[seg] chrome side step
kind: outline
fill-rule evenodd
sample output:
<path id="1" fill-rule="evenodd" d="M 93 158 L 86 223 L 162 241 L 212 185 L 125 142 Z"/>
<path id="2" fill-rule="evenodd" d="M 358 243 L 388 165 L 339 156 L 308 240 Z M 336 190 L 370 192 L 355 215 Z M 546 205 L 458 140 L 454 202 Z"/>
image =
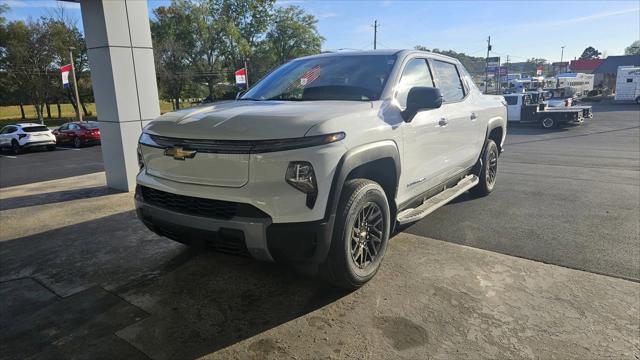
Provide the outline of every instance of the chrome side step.
<path id="1" fill-rule="evenodd" d="M 397 221 L 402 225 L 419 220 L 441 207 L 478 184 L 479 178 L 475 175 L 469 175 L 457 182 L 456 186 L 449 188 L 426 200 L 423 204 L 415 208 L 406 209 L 400 212 L 397 216 Z"/>

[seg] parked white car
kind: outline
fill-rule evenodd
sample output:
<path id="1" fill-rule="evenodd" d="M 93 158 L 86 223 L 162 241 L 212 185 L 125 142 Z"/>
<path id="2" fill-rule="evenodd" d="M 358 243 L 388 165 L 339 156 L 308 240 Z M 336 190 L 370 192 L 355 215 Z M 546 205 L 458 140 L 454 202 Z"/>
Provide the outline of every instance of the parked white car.
<path id="1" fill-rule="evenodd" d="M 0 148 L 9 148 L 16 154 L 20 153 L 23 149 L 35 147 L 46 147 L 48 151 L 55 150 L 56 143 L 56 139 L 51 130 L 42 124 L 32 123 L 22 123 L 18 124 L 4 126 L 0 132 Z"/>
<path id="2" fill-rule="evenodd" d="M 371 52 L 330 53 L 293 60 L 273 71 L 239 99 L 165 114 L 147 125 L 139 141 L 140 172 L 137 177 L 136 204 L 139 218 L 154 232 L 181 242 L 205 242 L 220 250 L 249 255 L 261 260 L 319 264 L 323 272 L 333 283 L 346 288 L 359 287 L 374 276 L 385 254 L 389 237 L 395 227 L 419 220 L 468 190 L 478 196 L 488 195 L 495 186 L 498 159 L 506 134 L 506 109 L 503 97 L 482 94 L 458 60 L 429 52 L 384 50 Z"/>

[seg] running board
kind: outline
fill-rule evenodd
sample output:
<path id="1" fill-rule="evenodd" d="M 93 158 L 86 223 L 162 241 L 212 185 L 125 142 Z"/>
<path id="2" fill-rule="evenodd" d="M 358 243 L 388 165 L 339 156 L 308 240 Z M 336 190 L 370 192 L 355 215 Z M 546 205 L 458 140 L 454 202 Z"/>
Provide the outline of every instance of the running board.
<path id="1" fill-rule="evenodd" d="M 479 182 L 479 178 L 475 175 L 469 175 L 458 182 L 456 186 L 447 189 L 428 199 L 422 204 L 415 208 L 406 209 L 400 212 L 397 216 L 397 221 L 402 225 L 420 220 L 429 214 L 448 203 L 463 193 L 474 187 Z"/>

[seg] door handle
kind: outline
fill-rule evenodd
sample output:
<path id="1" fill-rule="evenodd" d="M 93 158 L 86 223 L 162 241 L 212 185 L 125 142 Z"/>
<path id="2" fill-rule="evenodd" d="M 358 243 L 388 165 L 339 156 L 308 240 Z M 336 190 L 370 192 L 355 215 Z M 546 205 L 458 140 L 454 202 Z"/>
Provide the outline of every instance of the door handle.
<path id="1" fill-rule="evenodd" d="M 472 114 L 471 112 L 470 119 L 473 121 L 477 119 L 477 115 L 473 112 Z"/>
<path id="2" fill-rule="evenodd" d="M 444 117 L 440 119 L 438 123 L 438 126 L 443 127 L 447 126 L 448 122 L 446 118 L 444 118 Z"/>

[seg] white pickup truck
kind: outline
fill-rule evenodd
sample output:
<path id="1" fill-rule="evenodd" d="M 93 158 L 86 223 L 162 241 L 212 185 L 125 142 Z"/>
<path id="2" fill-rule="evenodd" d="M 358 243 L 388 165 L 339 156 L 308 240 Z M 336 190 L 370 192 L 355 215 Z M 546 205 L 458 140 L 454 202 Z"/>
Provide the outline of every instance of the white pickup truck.
<path id="1" fill-rule="evenodd" d="M 506 135 L 506 110 L 503 97 L 482 95 L 458 60 L 433 53 L 409 50 L 385 50 L 347 53 L 329 53 L 292 60 L 270 73 L 237 101 L 221 102 L 165 114 L 146 126 L 139 140 L 139 171 L 135 198 L 138 216 L 153 232 L 184 243 L 204 242 L 219 250 L 248 255 L 260 260 L 319 264 L 323 274 L 335 284 L 348 288 L 359 287 L 375 275 L 385 254 L 389 238 L 396 226 L 419 220 L 468 190 L 479 197 L 489 194 L 495 187 L 498 160 Z"/>
<path id="2" fill-rule="evenodd" d="M 590 106 L 575 106 L 553 107 L 544 102 L 538 94 L 524 93 L 503 95 L 507 105 L 508 122 L 538 124 L 547 129 L 552 129 L 557 128 L 563 125 L 575 125 L 582 124 L 585 118 L 591 118 L 593 114 Z"/>

